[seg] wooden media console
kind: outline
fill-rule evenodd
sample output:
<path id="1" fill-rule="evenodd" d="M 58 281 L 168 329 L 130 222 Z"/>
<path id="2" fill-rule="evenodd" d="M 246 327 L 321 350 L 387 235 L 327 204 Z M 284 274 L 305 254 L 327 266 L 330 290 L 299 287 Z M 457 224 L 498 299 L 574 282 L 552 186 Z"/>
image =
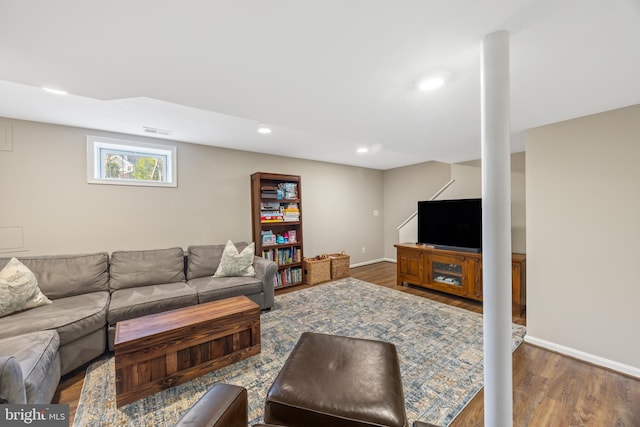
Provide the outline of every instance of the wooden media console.
<path id="1" fill-rule="evenodd" d="M 394 244 L 397 249 L 397 280 L 399 287 L 404 283 L 411 284 L 480 301 L 482 301 L 482 254 L 439 249 L 427 245 L 410 243 Z M 522 254 L 512 254 L 512 313 L 516 315 L 523 315 L 526 308 L 526 256 Z"/>

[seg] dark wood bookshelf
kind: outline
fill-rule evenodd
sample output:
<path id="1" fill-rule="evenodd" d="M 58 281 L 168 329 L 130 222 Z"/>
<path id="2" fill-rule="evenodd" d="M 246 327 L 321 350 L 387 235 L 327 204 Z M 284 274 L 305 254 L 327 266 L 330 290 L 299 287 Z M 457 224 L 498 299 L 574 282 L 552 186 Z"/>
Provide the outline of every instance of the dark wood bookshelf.
<path id="1" fill-rule="evenodd" d="M 275 286 L 275 290 L 303 284 L 302 266 L 303 252 L 302 210 L 301 176 L 271 173 L 257 172 L 251 175 L 252 234 L 255 244 L 255 254 L 263 257 L 265 251 L 293 250 L 297 252 L 299 261 L 278 264 L 277 282 Z M 263 206 L 268 203 L 273 204 L 277 203 L 284 208 L 292 204 L 297 205 L 300 219 L 296 221 L 262 221 Z M 263 191 L 273 191 L 284 183 L 295 184 L 297 197 L 287 198 L 263 197 Z M 296 234 L 296 242 L 263 244 L 263 232 L 268 230 L 272 231 L 274 235 L 283 235 L 293 230 Z M 289 280 L 289 275 L 298 278 Z"/>

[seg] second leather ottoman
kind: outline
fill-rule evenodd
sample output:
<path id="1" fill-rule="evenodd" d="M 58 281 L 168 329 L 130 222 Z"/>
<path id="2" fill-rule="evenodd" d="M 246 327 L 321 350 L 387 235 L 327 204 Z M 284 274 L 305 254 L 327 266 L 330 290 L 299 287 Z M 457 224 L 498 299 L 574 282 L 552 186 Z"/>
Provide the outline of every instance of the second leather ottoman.
<path id="1" fill-rule="evenodd" d="M 406 417 L 402 383 L 396 348 L 390 343 L 378 341 L 306 332 L 302 335 L 267 394 L 264 419 L 266 423 L 284 425 L 290 427 L 360 427 L 377 426 L 402 427 L 409 426 Z"/>

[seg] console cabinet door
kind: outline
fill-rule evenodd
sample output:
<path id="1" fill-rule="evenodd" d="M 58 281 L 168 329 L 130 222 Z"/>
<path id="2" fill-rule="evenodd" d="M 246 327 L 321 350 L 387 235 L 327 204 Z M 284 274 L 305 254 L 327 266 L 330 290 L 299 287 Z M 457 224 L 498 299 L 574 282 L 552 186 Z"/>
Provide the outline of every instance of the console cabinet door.
<path id="1" fill-rule="evenodd" d="M 398 285 L 402 285 L 402 282 L 410 283 L 417 285 L 421 284 L 423 276 L 422 271 L 422 253 L 419 251 L 398 249 L 397 253 Z"/>
<path id="2" fill-rule="evenodd" d="M 468 261 L 466 257 L 461 256 L 437 255 L 431 254 L 426 257 L 426 264 L 425 269 L 428 273 L 428 287 L 452 294 L 463 296 L 467 295 L 469 286 Z"/>
<path id="3" fill-rule="evenodd" d="M 523 255 L 516 255 L 512 262 L 512 312 L 516 315 L 524 315 L 526 308 L 526 282 L 525 278 L 526 274 L 526 263 Z"/>
<path id="4" fill-rule="evenodd" d="M 469 292 L 468 297 L 482 302 L 483 291 L 482 280 L 482 264 L 481 260 L 475 259 L 469 259 L 469 270 L 471 274 L 469 276 L 470 281 L 469 284 Z"/>

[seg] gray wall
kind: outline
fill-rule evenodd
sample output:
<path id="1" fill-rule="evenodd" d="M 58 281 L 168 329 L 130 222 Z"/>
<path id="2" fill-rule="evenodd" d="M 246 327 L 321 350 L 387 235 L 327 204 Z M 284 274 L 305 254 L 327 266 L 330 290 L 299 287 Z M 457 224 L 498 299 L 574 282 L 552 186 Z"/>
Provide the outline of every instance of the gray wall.
<path id="1" fill-rule="evenodd" d="M 257 171 L 302 175 L 304 246 L 306 256 L 342 251 L 352 254 L 352 264 L 383 258 L 383 171 L 281 157 L 212 147 L 25 121 L 2 119 L 3 128 L 11 130 L 13 142 L 11 151 L 0 151 L 0 177 L 2 184 L 0 219 L 0 251 L 5 255 L 30 255 L 161 248 L 194 244 L 224 243 L 227 239 L 251 241 L 250 175 Z M 161 188 L 86 184 L 86 134 L 158 143 L 172 143 L 178 146 L 178 188 Z M 25 241 L 22 248 L 13 248 L 19 236 Z M 373 210 L 381 211 L 379 216 L 373 216 Z"/>
<path id="2" fill-rule="evenodd" d="M 530 341 L 581 358 L 623 370 L 640 377 L 640 342 L 638 338 L 640 287 L 637 264 L 640 256 L 640 169 L 637 162 L 640 157 L 640 105 L 621 109 L 529 130 L 526 137 L 527 221 L 527 334 Z"/>

